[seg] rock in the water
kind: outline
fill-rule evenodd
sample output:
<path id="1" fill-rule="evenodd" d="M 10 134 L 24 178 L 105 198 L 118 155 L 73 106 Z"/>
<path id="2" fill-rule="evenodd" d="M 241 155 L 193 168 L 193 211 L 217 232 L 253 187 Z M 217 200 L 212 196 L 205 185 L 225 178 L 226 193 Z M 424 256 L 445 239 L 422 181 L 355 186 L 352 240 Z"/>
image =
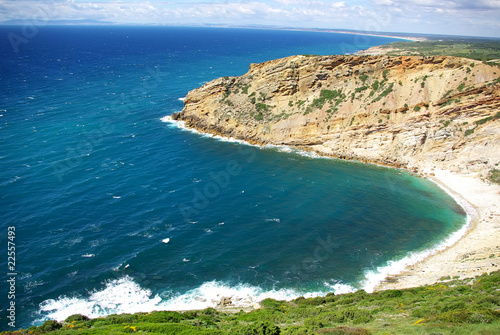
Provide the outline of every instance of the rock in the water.
<path id="1" fill-rule="evenodd" d="M 230 297 L 222 297 L 218 303 L 217 306 L 220 307 L 225 307 L 232 304 L 232 298 Z"/>

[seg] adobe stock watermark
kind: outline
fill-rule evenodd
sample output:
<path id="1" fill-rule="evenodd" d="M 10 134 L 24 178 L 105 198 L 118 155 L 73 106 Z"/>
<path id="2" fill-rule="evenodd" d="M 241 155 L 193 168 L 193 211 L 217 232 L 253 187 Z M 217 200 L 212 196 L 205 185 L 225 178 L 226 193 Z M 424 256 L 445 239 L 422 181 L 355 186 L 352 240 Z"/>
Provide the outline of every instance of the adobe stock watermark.
<path id="1" fill-rule="evenodd" d="M 116 128 L 114 123 L 127 117 L 128 112 L 132 112 L 130 105 L 133 97 L 140 95 L 145 96 L 150 91 L 156 88 L 164 82 L 166 74 L 161 71 L 160 66 L 146 68 L 148 75 L 141 84 L 131 90 L 129 94 L 123 94 L 111 104 L 109 110 L 120 109 L 121 111 L 120 116 L 113 120 L 99 123 L 97 130 L 93 132 L 84 134 L 84 139 L 80 140 L 76 146 L 67 148 L 65 158 L 52 164 L 52 168 L 56 177 L 61 183 L 64 179 L 64 175 L 80 165 L 85 157 L 90 155 L 98 146 L 102 144 L 106 135 L 113 132 Z"/>
<path id="2" fill-rule="evenodd" d="M 211 202 L 217 198 L 230 184 L 232 179 L 233 178 L 241 174 L 243 170 L 243 165 L 235 159 L 234 159 L 227 162 L 225 167 L 222 171 L 209 173 L 210 181 L 207 182 L 193 190 L 193 199 L 187 203 L 178 206 L 180 212 L 184 218 L 185 222 L 192 223 L 194 218 L 209 206 Z M 254 161 L 256 154 L 256 149 L 245 146 L 238 146 L 238 153 L 244 157 L 243 164 L 248 164 Z"/>
<path id="3" fill-rule="evenodd" d="M 296 276 L 304 277 L 313 273 L 319 270 L 319 265 L 321 262 L 325 262 L 333 258 L 335 254 L 336 250 L 340 248 L 340 244 L 333 241 L 331 234 L 325 237 L 319 237 L 315 239 L 316 244 L 312 254 L 304 257 L 303 259 L 298 261 L 295 265 L 292 266 L 291 271 Z"/>
<path id="4" fill-rule="evenodd" d="M 32 5 L 31 11 L 35 12 L 30 19 L 26 19 L 24 23 L 21 28 L 21 33 L 8 32 L 7 36 L 12 48 L 15 53 L 19 53 L 22 46 L 27 44 L 34 38 L 38 35 L 40 27 L 47 25 L 51 17 L 54 17 L 53 13 L 57 10 L 56 9 L 53 4 L 36 3 Z"/>

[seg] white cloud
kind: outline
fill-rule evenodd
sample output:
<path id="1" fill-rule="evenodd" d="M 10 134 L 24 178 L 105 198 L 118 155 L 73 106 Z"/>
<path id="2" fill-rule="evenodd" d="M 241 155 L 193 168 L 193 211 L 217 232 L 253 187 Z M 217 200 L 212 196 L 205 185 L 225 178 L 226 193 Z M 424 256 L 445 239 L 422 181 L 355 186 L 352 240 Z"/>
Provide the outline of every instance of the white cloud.
<path id="1" fill-rule="evenodd" d="M 331 28 L 384 31 L 397 31 L 422 33 L 491 35 L 500 37 L 499 19 L 500 13 L 500 0 L 368 0 L 344 1 L 312 0 L 219 0 L 158 1 L 152 0 L 148 2 L 129 0 L 72 1 L 41 0 L 4 0 L 0 5 L 0 20 L 46 18 L 46 20 L 78 20 L 87 19 L 118 23 L 193 25 L 201 23 L 238 24 L 242 25 L 257 24 L 302 27 Z"/>

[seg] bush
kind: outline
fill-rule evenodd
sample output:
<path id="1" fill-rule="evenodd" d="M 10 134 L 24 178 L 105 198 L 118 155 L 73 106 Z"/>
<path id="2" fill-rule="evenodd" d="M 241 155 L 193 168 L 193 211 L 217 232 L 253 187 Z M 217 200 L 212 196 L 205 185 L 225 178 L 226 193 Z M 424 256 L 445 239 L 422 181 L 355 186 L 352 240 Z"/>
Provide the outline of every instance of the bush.
<path id="1" fill-rule="evenodd" d="M 333 302 L 334 302 L 339 299 L 338 298 L 333 292 L 329 293 L 325 296 L 325 301 L 326 303 Z"/>
<path id="2" fill-rule="evenodd" d="M 361 316 L 353 320 L 353 323 L 356 324 L 363 324 L 368 323 L 372 320 L 372 316 L 370 315 L 368 316 Z"/>
<path id="3" fill-rule="evenodd" d="M 182 315 L 182 314 L 178 312 L 164 311 L 154 311 L 145 317 L 142 321 L 146 322 L 155 323 L 179 323 L 181 320 L 188 319 Z"/>
<path id="4" fill-rule="evenodd" d="M 119 315 L 114 314 L 107 316 L 104 320 L 109 324 L 115 324 L 130 323 L 134 323 L 138 321 L 139 321 L 139 314 L 133 314 L 135 315 L 127 314 L 123 314 Z"/>
<path id="5" fill-rule="evenodd" d="M 258 309 L 241 315 L 236 318 L 237 320 L 250 322 L 263 321 L 267 322 L 278 323 L 285 322 L 287 318 L 281 311 L 279 311 L 268 309 Z"/>
<path id="6" fill-rule="evenodd" d="M 201 311 L 202 314 L 209 315 L 217 315 L 218 313 L 216 309 L 212 308 L 208 307 L 210 308 L 207 308 Z"/>
<path id="7" fill-rule="evenodd" d="M 370 335 L 369 331 L 363 328 L 357 328 L 347 327 L 343 326 L 345 327 L 328 328 L 322 329 L 317 331 L 318 334 L 335 335 Z"/>
<path id="8" fill-rule="evenodd" d="M 76 315 L 72 315 L 65 319 L 65 322 L 68 323 L 81 321 L 85 321 L 89 320 L 89 317 L 79 314 L 74 314 Z"/>
<path id="9" fill-rule="evenodd" d="M 350 321 L 358 320 L 359 322 L 357 323 L 366 323 L 372 320 L 372 318 L 371 314 L 369 310 L 365 310 L 359 309 L 352 307 L 344 309 L 343 309 L 336 312 L 336 316 L 335 317 L 334 322 L 342 323 Z"/>
<path id="10" fill-rule="evenodd" d="M 421 318 L 426 318 L 435 314 L 437 314 L 436 313 L 435 309 L 431 309 L 428 307 L 420 307 L 422 308 L 417 308 L 412 311 L 411 314 L 412 317 Z"/>
<path id="11" fill-rule="evenodd" d="M 488 177 L 489 180 L 494 183 L 499 184 L 500 184 L 500 170 L 494 169 L 492 169 Z"/>
<path id="12" fill-rule="evenodd" d="M 194 319 L 198 317 L 198 315 L 197 311 L 187 311 L 183 313 L 182 314 L 183 318 L 187 320 Z"/>
<path id="13" fill-rule="evenodd" d="M 464 309 L 466 308 L 466 304 L 463 302 L 458 302 L 454 303 L 451 304 L 447 305 L 446 305 L 441 308 L 441 312 L 446 312 L 454 310 Z"/>
<path id="14" fill-rule="evenodd" d="M 403 292 L 399 290 L 388 290 L 384 292 L 383 295 L 386 298 L 398 298 L 402 296 L 403 294 Z"/>
<path id="15" fill-rule="evenodd" d="M 358 302 L 363 300 L 369 297 L 369 294 L 364 290 L 359 290 L 354 293 L 352 293 L 349 295 L 354 301 Z"/>
<path id="16" fill-rule="evenodd" d="M 198 327 L 187 325 L 171 323 L 165 324 L 157 324 L 151 323 L 149 324 L 141 324 L 135 327 L 137 331 L 141 331 L 155 333 L 171 334 L 186 335 L 193 334 L 212 335 L 225 334 L 221 330 L 203 329 Z"/>
<path id="17" fill-rule="evenodd" d="M 294 302 L 299 306 L 318 306 L 326 303 L 327 302 L 325 298 L 326 297 L 320 297 L 310 298 L 306 299 L 302 297 L 300 297 L 294 300 Z"/>
<path id="18" fill-rule="evenodd" d="M 38 329 L 42 331 L 54 331 L 59 329 L 62 328 L 62 325 L 56 321 L 54 320 L 47 320 L 49 321 L 45 321 L 42 326 L 41 325 Z"/>
<path id="19" fill-rule="evenodd" d="M 283 330 L 282 334 L 287 335 L 304 335 L 313 334 L 317 334 L 322 330 L 318 330 L 316 331 L 315 329 L 301 326 L 290 326 Z"/>
<path id="20" fill-rule="evenodd" d="M 260 302 L 261 306 L 266 309 L 277 310 L 282 310 L 284 305 L 286 305 L 286 301 L 282 301 L 276 300 L 269 298 L 266 299 Z"/>
<path id="21" fill-rule="evenodd" d="M 462 309 L 463 310 L 455 310 L 443 313 L 440 314 L 436 316 L 436 319 L 444 322 L 459 323 L 466 323 L 469 317 L 472 313 L 470 311 Z"/>
<path id="22" fill-rule="evenodd" d="M 247 326 L 237 329 L 231 331 L 232 334 L 251 335 L 278 335 L 282 333 L 279 327 L 271 323 L 267 322 L 257 322 Z"/>
<path id="23" fill-rule="evenodd" d="M 440 321 L 460 324 L 465 323 L 470 323 L 474 324 L 483 323 L 490 323 L 499 319 L 500 319 L 500 312 L 495 311 L 488 309 L 484 308 L 482 309 L 472 310 L 462 309 L 454 310 L 436 315 L 435 319 Z"/>
<path id="24" fill-rule="evenodd" d="M 324 327 L 323 319 L 321 318 L 309 318 L 305 320 L 304 321 L 304 326 L 318 328 L 320 328 Z"/>

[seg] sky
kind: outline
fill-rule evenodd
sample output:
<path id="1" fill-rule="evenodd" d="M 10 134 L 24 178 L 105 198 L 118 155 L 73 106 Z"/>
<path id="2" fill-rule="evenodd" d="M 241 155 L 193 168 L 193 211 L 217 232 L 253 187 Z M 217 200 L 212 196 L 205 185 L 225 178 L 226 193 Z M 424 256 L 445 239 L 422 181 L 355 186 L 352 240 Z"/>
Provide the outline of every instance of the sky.
<path id="1" fill-rule="evenodd" d="M 196 25 L 205 24 L 228 25 L 266 25 L 302 28 L 344 29 L 379 32 L 399 32 L 419 34 L 431 34 L 500 37 L 500 0 L 353 0 L 349 1 L 305 0 L 208 0 L 165 1 L 155 0 L 146 1 L 125 0 L 0 0 L 0 22 L 8 22 L 12 20 L 22 20 L 25 25 L 41 25 L 60 20 L 90 20 L 110 24 L 169 25 Z"/>

